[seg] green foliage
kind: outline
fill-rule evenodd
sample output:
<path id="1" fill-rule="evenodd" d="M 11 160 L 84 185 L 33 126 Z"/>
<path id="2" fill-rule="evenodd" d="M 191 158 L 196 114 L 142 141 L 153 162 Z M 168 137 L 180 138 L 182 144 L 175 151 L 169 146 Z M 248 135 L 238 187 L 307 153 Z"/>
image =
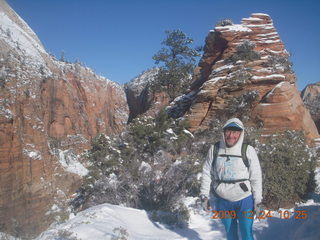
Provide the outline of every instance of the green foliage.
<path id="1" fill-rule="evenodd" d="M 238 60 L 249 62 L 247 61 L 252 61 L 260 59 L 260 54 L 254 50 L 255 46 L 256 45 L 252 42 L 248 40 L 245 40 L 244 42 L 240 44 L 236 47 L 236 51 L 230 58 L 231 61 L 235 63 L 235 62 L 240 61 Z"/>
<path id="2" fill-rule="evenodd" d="M 226 18 L 224 19 L 223 19 L 219 21 L 215 24 L 215 27 L 220 27 L 220 26 L 222 27 L 230 25 L 233 25 L 234 24 L 232 20 L 230 19 Z"/>
<path id="3" fill-rule="evenodd" d="M 75 236 L 73 236 L 73 233 L 67 230 L 63 229 L 62 229 L 60 230 L 59 230 L 56 237 L 58 238 L 56 239 L 67 240 L 81 240 Z"/>
<path id="4" fill-rule="evenodd" d="M 233 73 L 231 77 L 230 77 L 228 81 L 228 85 L 239 88 L 239 87 L 243 87 L 251 78 L 252 76 L 251 69 L 245 68 L 240 70 L 239 70 Z"/>
<path id="5" fill-rule="evenodd" d="M 269 60 L 272 70 L 275 72 L 280 71 L 278 70 L 285 72 L 292 72 L 292 65 L 293 65 L 291 61 L 289 61 L 288 56 L 273 55 L 271 56 L 270 56 L 268 60 Z"/>
<path id="6" fill-rule="evenodd" d="M 165 111 L 161 111 L 154 119 L 147 117 L 138 117 L 128 126 L 127 131 L 118 136 L 110 137 L 103 135 L 99 135 L 92 141 L 92 148 L 88 154 L 88 158 L 91 163 L 88 174 L 85 178 L 82 186 L 78 193 L 78 197 L 74 200 L 73 205 L 76 208 L 85 208 L 107 202 L 114 204 L 124 204 L 128 206 L 150 210 L 159 210 L 171 212 L 175 209 L 172 208 L 183 195 L 188 194 L 192 191 L 198 192 L 199 187 L 196 181 L 196 177 L 200 170 L 199 166 L 194 163 L 199 159 L 195 157 L 189 157 L 186 153 L 184 157 L 180 156 L 191 148 L 193 138 L 192 134 L 184 130 L 188 123 L 182 119 L 178 120 L 169 119 Z M 190 187 L 191 191 L 186 190 Z"/>
<path id="7" fill-rule="evenodd" d="M 165 47 L 162 48 L 158 53 L 153 56 L 156 64 L 163 64 L 160 68 L 157 76 L 155 80 L 151 85 L 151 89 L 156 92 L 160 92 L 163 91 L 167 92 L 171 99 L 173 99 L 180 94 L 184 93 L 188 88 L 190 84 L 191 77 L 190 76 L 195 66 L 195 57 L 199 56 L 199 52 L 188 45 L 192 44 L 193 40 L 180 30 L 174 30 L 172 31 L 166 31 L 167 37 L 162 43 Z"/>
<path id="8" fill-rule="evenodd" d="M 228 117 L 237 117 L 241 119 L 248 117 L 252 108 L 253 104 L 256 100 L 258 98 L 259 94 L 257 91 L 253 90 L 254 91 L 249 91 L 237 97 L 231 99 L 229 102 L 228 106 L 225 111 Z"/>
<path id="9" fill-rule="evenodd" d="M 286 132 L 271 136 L 266 143 L 259 147 L 259 154 L 264 177 L 263 190 L 264 199 L 272 208 L 278 208 L 287 204 L 292 205 L 297 201 L 304 197 L 310 191 L 314 191 L 312 175 L 314 171 L 314 159 L 309 148 L 307 147 L 303 133 L 298 131 L 286 131 Z"/>
<path id="10" fill-rule="evenodd" d="M 179 203 L 179 205 L 175 208 L 174 208 L 169 212 L 161 211 L 157 210 L 155 211 L 151 211 L 149 214 L 150 219 L 156 222 L 160 222 L 168 225 L 171 226 L 183 228 L 183 227 L 187 227 L 189 218 L 190 218 L 190 214 L 187 208 L 188 207 L 185 207 L 183 203 Z"/>

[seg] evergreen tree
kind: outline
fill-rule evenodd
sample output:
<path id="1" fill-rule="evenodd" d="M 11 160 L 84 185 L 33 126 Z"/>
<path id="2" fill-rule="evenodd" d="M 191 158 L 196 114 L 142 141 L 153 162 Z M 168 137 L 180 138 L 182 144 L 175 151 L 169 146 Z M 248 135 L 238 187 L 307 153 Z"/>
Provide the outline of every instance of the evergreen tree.
<path id="1" fill-rule="evenodd" d="M 156 64 L 163 64 L 160 68 L 157 76 L 155 80 L 151 85 L 151 89 L 156 92 L 165 91 L 169 94 L 171 100 L 180 94 L 184 93 L 188 88 L 190 84 L 191 77 L 190 76 L 192 73 L 195 66 L 195 57 L 199 56 L 198 51 L 188 46 L 194 41 L 190 38 L 184 33 L 180 30 L 174 30 L 172 31 L 166 31 L 167 37 L 162 43 L 165 47 L 161 48 L 159 52 L 153 56 Z"/>

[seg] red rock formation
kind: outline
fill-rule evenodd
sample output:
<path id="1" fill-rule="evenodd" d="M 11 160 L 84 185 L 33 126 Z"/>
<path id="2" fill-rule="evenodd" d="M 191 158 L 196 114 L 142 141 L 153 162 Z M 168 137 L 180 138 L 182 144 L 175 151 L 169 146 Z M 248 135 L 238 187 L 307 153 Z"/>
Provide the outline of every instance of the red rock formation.
<path id="1" fill-rule="evenodd" d="M 317 83 L 308 85 L 301 93 L 301 96 L 305 105 L 309 110 L 313 119 L 315 122 L 319 132 L 320 132 L 320 82 Z"/>
<path id="2" fill-rule="evenodd" d="M 5 2 L 1 1 L 0 7 L 0 135 L 0 210 L 2 231 L 23 235 L 28 239 L 45 229 L 52 222 L 52 218 L 55 214 L 52 205 L 67 199 L 79 186 L 81 178 L 87 171 L 81 163 L 80 154 L 90 147 L 90 140 L 99 133 L 115 133 L 121 131 L 126 124 L 128 116 L 128 110 L 125 95 L 122 87 L 102 77 L 96 75 L 93 71 L 78 64 L 70 64 L 57 61 L 48 55 L 31 29 L 14 12 Z"/>
<path id="3" fill-rule="evenodd" d="M 236 24 L 217 27 L 209 33 L 204 50 L 204 55 L 194 73 L 192 86 L 187 98 L 183 97 L 171 105 L 170 114 L 177 117 L 184 115 L 190 120 L 192 131 L 202 128 L 207 128 L 214 118 L 225 118 L 232 117 L 249 118 L 249 124 L 255 124 L 262 122 L 264 126 L 264 135 L 280 129 L 290 129 L 303 130 L 310 140 L 319 136 L 317 130 L 311 119 L 309 112 L 304 108 L 295 85 L 296 78 L 287 59 L 288 55 L 270 17 L 265 14 L 252 14 L 250 18 L 243 19 L 241 24 Z M 176 106 L 182 106 L 186 103 L 184 109 Z"/>
<path id="4" fill-rule="evenodd" d="M 129 117 L 129 122 L 130 122 L 139 115 L 142 114 L 154 117 L 158 112 L 169 104 L 170 98 L 167 93 L 163 92 L 157 93 L 153 93 L 150 89 L 149 85 L 154 81 L 154 78 L 158 72 L 158 68 L 153 68 L 155 69 L 148 70 L 144 72 L 134 79 L 129 83 L 125 85 L 125 89 L 129 108 L 130 112 Z"/>

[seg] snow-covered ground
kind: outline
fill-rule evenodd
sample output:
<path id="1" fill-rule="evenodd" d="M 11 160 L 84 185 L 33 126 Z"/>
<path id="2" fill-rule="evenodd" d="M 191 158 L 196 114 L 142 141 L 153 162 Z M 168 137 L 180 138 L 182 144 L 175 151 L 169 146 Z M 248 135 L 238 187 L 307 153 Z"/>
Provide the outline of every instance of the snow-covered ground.
<path id="1" fill-rule="evenodd" d="M 196 198 L 186 198 L 185 203 L 189 207 L 190 215 L 190 219 L 188 228 L 182 229 L 171 229 L 161 224 L 150 220 L 146 211 L 116 205 L 104 204 L 90 208 L 75 215 L 67 222 L 59 225 L 55 225 L 49 230 L 40 235 L 37 240 L 79 239 L 88 240 L 124 239 L 137 240 L 182 240 L 186 239 L 193 240 L 222 240 L 226 239 L 223 226 L 220 219 L 212 219 L 212 213 L 203 211 L 196 202 Z M 320 240 L 320 194 L 316 192 L 312 199 L 294 209 L 279 209 L 289 211 L 291 217 L 287 219 L 281 218 L 279 212 L 271 212 L 271 218 L 262 220 L 255 219 L 253 231 L 256 240 L 280 240 L 284 239 L 297 240 Z M 304 211 L 307 215 L 306 219 L 296 219 L 298 211 Z M 69 238 L 61 238 L 63 235 Z"/>

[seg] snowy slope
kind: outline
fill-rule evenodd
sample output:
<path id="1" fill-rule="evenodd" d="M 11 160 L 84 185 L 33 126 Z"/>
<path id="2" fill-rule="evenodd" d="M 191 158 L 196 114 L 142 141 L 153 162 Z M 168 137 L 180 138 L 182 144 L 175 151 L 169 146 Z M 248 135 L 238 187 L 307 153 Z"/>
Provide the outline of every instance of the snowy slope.
<path id="1" fill-rule="evenodd" d="M 104 204 L 90 208 L 80 213 L 67 222 L 63 224 L 52 226 L 52 229 L 45 232 L 40 235 L 36 240 L 49 240 L 58 239 L 64 234 L 68 234 L 79 239 L 87 240 L 92 239 L 98 240 L 107 239 L 114 239 L 114 237 L 124 236 L 128 239 L 133 240 L 182 240 L 186 239 L 199 240 L 221 240 L 226 239 L 223 225 L 219 219 L 212 219 L 212 214 L 209 212 L 204 212 L 196 203 L 196 198 L 187 198 L 184 203 L 188 205 L 190 213 L 189 227 L 185 229 L 170 229 L 161 224 L 151 221 L 145 211 L 108 204 Z M 279 212 L 272 212 L 269 219 L 260 220 L 255 219 L 254 226 L 254 235 L 257 240 L 283 239 L 298 240 L 320 240 L 320 203 L 318 198 L 318 204 L 311 200 L 295 209 L 288 209 L 292 216 L 288 219 L 281 219 Z M 307 215 L 307 219 L 295 219 L 292 213 L 302 210 L 306 211 Z M 126 234 L 121 235 L 119 229 L 125 229 Z M 287 209 L 279 209 L 284 211 Z"/>

